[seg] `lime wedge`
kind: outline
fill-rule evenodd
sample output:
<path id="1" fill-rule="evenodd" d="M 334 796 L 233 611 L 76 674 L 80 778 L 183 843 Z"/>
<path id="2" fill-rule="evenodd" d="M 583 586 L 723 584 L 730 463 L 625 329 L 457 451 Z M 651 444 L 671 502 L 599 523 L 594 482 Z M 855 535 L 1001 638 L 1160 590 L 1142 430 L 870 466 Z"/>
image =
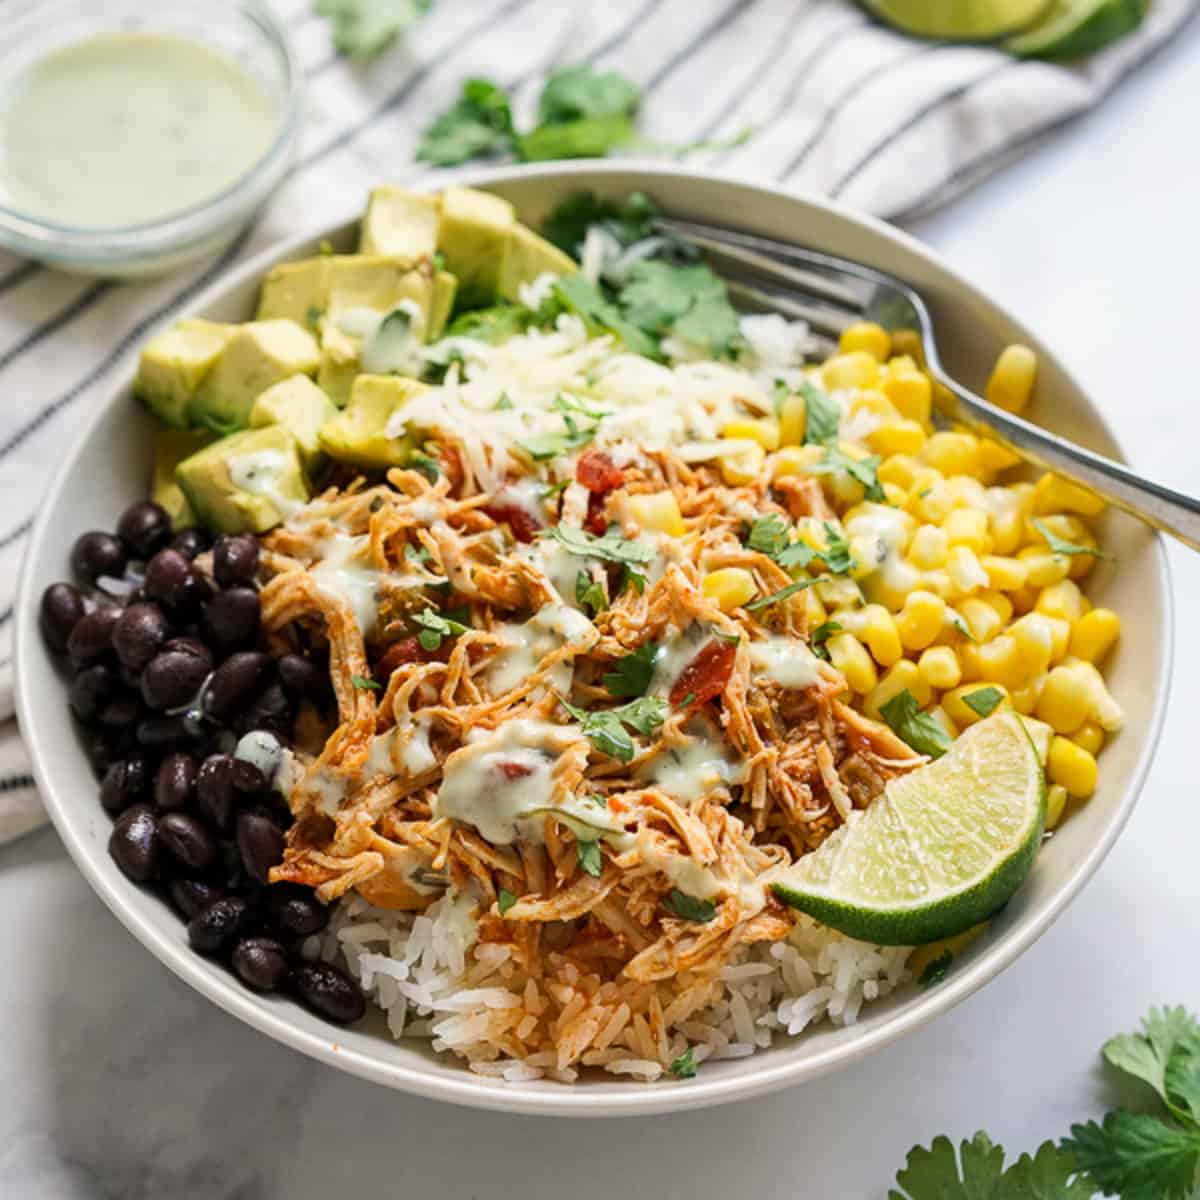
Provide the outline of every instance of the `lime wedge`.
<path id="1" fill-rule="evenodd" d="M 1040 20 L 1028 30 L 1006 40 L 1004 47 L 1015 56 L 1054 59 L 1069 59 L 1092 53 L 1108 45 L 1138 27 L 1146 13 L 1146 0 L 1051 0 L 1050 6 Z"/>
<path id="2" fill-rule="evenodd" d="M 851 937 L 880 945 L 915 945 L 953 936 L 987 918 L 1007 902 L 1033 864 L 1045 823 L 1045 779 L 1039 756 L 1020 716 L 1004 710 L 965 730 L 942 758 L 890 783 L 882 795 L 772 885 L 779 899 Z"/>
<path id="3" fill-rule="evenodd" d="M 1048 0 L 863 0 L 864 4 L 875 16 L 901 30 L 918 36 L 959 40 L 983 40 L 998 37 L 1023 28 L 1040 16 L 1047 6 Z"/>

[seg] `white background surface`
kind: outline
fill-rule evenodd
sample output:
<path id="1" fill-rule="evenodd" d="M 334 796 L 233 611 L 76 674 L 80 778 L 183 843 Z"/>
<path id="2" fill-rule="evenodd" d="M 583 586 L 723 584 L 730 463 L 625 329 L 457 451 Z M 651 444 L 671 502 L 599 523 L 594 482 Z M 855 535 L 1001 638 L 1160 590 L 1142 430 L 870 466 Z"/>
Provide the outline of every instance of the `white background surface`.
<path id="1" fill-rule="evenodd" d="M 1193 950 L 1200 899 L 1200 812 L 1195 731 L 1200 702 L 1200 558 L 1172 548 L 1178 621 L 1175 687 L 1161 747 L 1137 812 L 1107 863 L 1064 918 L 1006 974 L 938 1023 L 839 1075 L 755 1102 L 673 1117 L 611 1122 L 552 1122 L 460 1110 L 390 1093 L 309 1062 L 233 1021 L 184 987 L 132 940 L 92 895 L 49 830 L 0 850 L 0 1195 L 9 1200 L 112 1197 L 164 1200 L 345 1196 L 548 1199 L 745 1197 L 832 1200 L 883 1197 L 909 1146 L 941 1132 L 963 1137 L 982 1127 L 1013 1149 L 1029 1148 L 1116 1099 L 1098 1069 L 1097 1047 L 1156 1003 L 1183 1003 L 1200 1010 L 1200 959 Z M 1041 330 L 1108 414 L 1135 465 L 1177 487 L 1200 491 L 1200 388 L 1197 384 L 1200 158 L 1194 152 L 1200 28 L 1193 28 L 1102 108 L 975 193 L 912 229 L 1015 313 Z"/>

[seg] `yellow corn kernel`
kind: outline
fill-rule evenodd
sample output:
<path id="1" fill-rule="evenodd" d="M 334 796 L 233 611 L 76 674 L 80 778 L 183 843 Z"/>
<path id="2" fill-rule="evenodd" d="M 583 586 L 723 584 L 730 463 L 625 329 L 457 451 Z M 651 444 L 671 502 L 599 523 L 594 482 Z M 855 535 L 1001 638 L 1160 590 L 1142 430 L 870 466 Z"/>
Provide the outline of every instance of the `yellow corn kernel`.
<path id="1" fill-rule="evenodd" d="M 925 571 L 923 579 L 924 589 L 933 593 L 944 600 L 948 600 L 954 595 L 954 588 L 949 575 L 946 570 L 939 568 Z"/>
<path id="2" fill-rule="evenodd" d="M 848 405 L 848 415 L 852 417 L 862 414 L 869 414 L 882 422 L 899 421 L 901 416 L 884 393 L 876 388 L 864 388 L 851 398 Z"/>
<path id="3" fill-rule="evenodd" d="M 812 590 L 816 590 L 825 605 L 832 611 L 859 606 L 862 602 L 862 594 L 858 584 L 851 579 L 843 577 L 825 580 L 816 584 Z"/>
<path id="4" fill-rule="evenodd" d="M 759 590 L 751 572 L 739 567 L 725 567 L 707 574 L 702 581 L 702 590 L 705 596 L 715 601 L 722 612 L 729 612 L 746 604 L 756 596 Z"/>
<path id="5" fill-rule="evenodd" d="M 915 458 L 905 455 L 893 455 L 884 461 L 877 469 L 877 476 L 882 484 L 892 484 L 909 491 L 918 472 L 925 469 Z"/>
<path id="6" fill-rule="evenodd" d="M 905 560 L 891 558 L 883 570 L 878 570 L 863 581 L 863 591 L 868 600 L 882 605 L 891 612 L 898 613 L 903 607 L 908 595 L 922 585 L 922 573 Z"/>
<path id="7" fill-rule="evenodd" d="M 1105 739 L 1105 732 L 1096 721 L 1088 720 L 1069 736 L 1074 743 L 1094 756 L 1102 749 Z"/>
<path id="8" fill-rule="evenodd" d="M 673 493 L 668 491 L 630 496 L 628 501 L 630 514 L 642 530 L 658 532 L 674 537 L 683 536 L 685 528 L 677 500 Z"/>
<path id="9" fill-rule="evenodd" d="M 828 613 L 822 600 L 816 593 L 816 588 L 808 588 L 802 594 L 805 600 L 808 628 L 814 629 L 824 623 L 828 618 Z"/>
<path id="10" fill-rule="evenodd" d="M 919 332 L 912 329 L 898 329 L 891 332 L 893 355 L 902 356 L 901 360 L 907 359 L 923 370 L 926 364 L 923 342 Z"/>
<path id="11" fill-rule="evenodd" d="M 953 649 L 948 646 L 930 646 L 921 653 L 917 665 L 922 677 L 929 686 L 941 690 L 947 690 L 955 687 L 961 682 L 962 674 L 961 666 Z"/>
<path id="12" fill-rule="evenodd" d="M 1009 594 L 1016 613 L 1027 614 L 1033 612 L 1040 590 L 1027 585 Z"/>
<path id="13" fill-rule="evenodd" d="M 1035 606 L 1035 611 L 1074 623 L 1083 616 L 1085 600 L 1077 585 L 1068 579 L 1042 589 Z"/>
<path id="14" fill-rule="evenodd" d="M 1101 674 L 1093 664 L 1082 660 L 1072 660 L 1072 665 L 1084 678 L 1090 691 L 1091 701 L 1089 716 L 1097 722 L 1106 733 L 1118 733 L 1123 725 L 1123 712 L 1120 706 L 1112 696 Z"/>
<path id="15" fill-rule="evenodd" d="M 1053 784 L 1047 790 L 1046 813 L 1046 822 L 1045 827 L 1048 831 L 1056 828 L 1062 819 L 1068 796 L 1065 788 L 1060 784 Z"/>
<path id="16" fill-rule="evenodd" d="M 988 576 L 990 588 L 1002 592 L 1013 592 L 1023 587 L 1027 581 L 1027 568 L 1020 560 L 1009 556 L 986 555 L 981 557 L 980 564 Z"/>
<path id="17" fill-rule="evenodd" d="M 758 443 L 765 451 L 773 451 L 779 448 L 781 437 L 780 424 L 772 419 L 737 418 L 726 423 L 721 432 L 722 438 L 738 440 L 745 439 Z"/>
<path id="18" fill-rule="evenodd" d="M 981 467 L 989 477 L 1018 465 L 1022 461 L 1019 456 L 993 439 L 980 439 L 979 452 Z"/>
<path id="19" fill-rule="evenodd" d="M 1032 613 L 1020 618 L 1011 625 L 1008 633 L 1016 641 L 1025 672 L 1029 676 L 1040 676 L 1049 669 L 1054 647 L 1054 631 L 1048 618 L 1041 614 Z"/>
<path id="20" fill-rule="evenodd" d="M 1022 513 L 1015 507 L 1011 509 L 993 513 L 991 521 L 991 529 L 993 540 L 992 552 L 998 556 L 1013 556 L 1023 542 L 1024 524 Z"/>
<path id="21" fill-rule="evenodd" d="M 930 427 L 932 407 L 932 394 L 929 379 L 909 359 L 893 359 L 889 364 L 880 386 L 902 417 L 916 421 L 924 428 Z"/>
<path id="22" fill-rule="evenodd" d="M 955 607 L 964 620 L 975 642 L 980 643 L 986 642 L 999 633 L 1004 623 L 997 611 L 985 601 L 977 597 L 967 597 Z"/>
<path id="23" fill-rule="evenodd" d="M 876 720 L 880 719 L 880 708 L 901 692 L 907 689 L 914 697 L 919 707 L 924 708 L 933 697 L 929 686 L 921 676 L 916 665 L 908 660 L 902 659 L 888 670 L 864 700 L 863 711 L 869 716 Z"/>
<path id="24" fill-rule="evenodd" d="M 1044 544 L 1040 547 L 1027 546 L 1018 551 L 1017 558 L 1026 565 L 1028 584 L 1037 589 L 1046 588 L 1067 578 L 1069 574 L 1069 565 L 1066 556 L 1051 554 Z"/>
<path id="25" fill-rule="evenodd" d="M 1013 689 L 1010 697 L 1015 711 L 1025 716 L 1033 716 L 1040 693 L 1042 678 L 1040 676 L 1018 688 Z"/>
<path id="26" fill-rule="evenodd" d="M 978 594 L 976 598 L 991 607 L 999 617 L 1002 623 L 1007 625 L 1013 616 L 1013 605 L 1010 599 L 1001 592 L 990 589 Z"/>
<path id="27" fill-rule="evenodd" d="M 1000 711 L 1011 706 L 1007 688 L 1001 683 L 990 680 L 986 682 L 975 682 L 963 684 L 946 693 L 941 699 L 942 706 L 950 718 L 960 729 L 972 725 L 983 718 L 965 702 L 964 697 L 989 687 L 994 687 L 1002 693 L 1002 698 L 992 711 Z"/>
<path id="28" fill-rule="evenodd" d="M 1010 634 L 1005 633 L 995 637 L 990 641 L 981 645 L 969 644 L 961 650 L 965 667 L 968 657 L 966 653 L 968 647 L 973 653 L 972 657 L 977 665 L 978 678 L 995 680 L 1010 689 L 1018 687 L 1025 681 L 1027 674 L 1017 642 Z M 964 678 L 970 677 L 964 669 Z"/>
<path id="29" fill-rule="evenodd" d="M 960 596 L 965 596 L 986 587 L 989 581 L 974 551 L 966 545 L 956 545 L 951 547 L 946 566 L 946 570 L 956 593 Z"/>
<path id="30" fill-rule="evenodd" d="M 881 425 L 866 436 L 866 442 L 872 452 L 885 457 L 898 454 L 913 455 L 920 453 L 926 443 L 927 435 L 921 424 L 914 419 L 900 418 Z"/>
<path id="31" fill-rule="evenodd" d="M 950 512 L 942 522 L 941 527 L 946 534 L 950 546 L 963 545 L 969 547 L 979 557 L 990 553 L 992 543 L 987 513 L 981 509 L 973 508 L 956 508 Z"/>
<path id="32" fill-rule="evenodd" d="M 849 688 L 860 695 L 865 695 L 872 691 L 879 680 L 875 665 L 866 649 L 853 634 L 843 632 L 834 634 L 825 644 L 833 665 L 843 675 Z"/>
<path id="33" fill-rule="evenodd" d="M 886 668 L 895 665 L 903 656 L 903 649 L 895 618 L 886 608 L 877 604 L 870 604 L 864 610 L 864 626 L 861 636 L 872 656 L 879 665 Z"/>
<path id="34" fill-rule="evenodd" d="M 1062 661 L 1066 656 L 1069 644 L 1070 624 L 1065 620 L 1039 613 L 1048 624 L 1051 635 L 1051 663 L 1056 664 Z"/>
<path id="35" fill-rule="evenodd" d="M 841 389 L 875 387 L 879 380 L 879 363 L 874 356 L 861 350 L 848 353 L 841 353 L 827 360 L 821 367 L 822 379 L 825 387 L 832 390 Z"/>
<path id="36" fill-rule="evenodd" d="M 821 460 L 824 455 L 823 447 L 816 446 L 800 446 L 786 445 L 772 457 L 772 477 L 776 479 L 788 476 L 805 473 L 813 465 Z"/>
<path id="37" fill-rule="evenodd" d="M 1106 504 L 1103 499 L 1084 487 L 1055 475 L 1046 473 L 1036 482 L 1034 496 L 1034 511 L 1039 514 L 1070 513 L 1091 517 L 1097 516 L 1105 510 Z"/>
<path id="38" fill-rule="evenodd" d="M 907 499 L 907 494 L 905 490 L 897 485 L 889 482 L 883 482 L 882 486 L 887 504 L 895 508 L 903 510 Z"/>
<path id="39" fill-rule="evenodd" d="M 758 478 L 765 460 L 766 452 L 762 445 L 754 441 L 740 439 L 730 443 L 730 449 L 720 455 L 717 460 L 721 475 L 725 483 L 730 486 L 742 486 L 752 483 Z"/>
<path id="40" fill-rule="evenodd" d="M 1035 353 L 1029 348 L 1020 344 L 1013 344 L 1006 347 L 999 356 L 985 387 L 985 398 L 991 403 L 1008 412 L 1019 413 L 1023 411 L 1031 399 L 1036 376 L 1037 362 Z"/>
<path id="41" fill-rule="evenodd" d="M 849 353 L 860 351 L 869 354 L 880 363 L 886 361 L 891 352 L 891 335 L 877 323 L 866 321 L 861 321 L 848 326 L 842 333 L 839 339 L 839 348 L 842 353 Z"/>
<path id="42" fill-rule="evenodd" d="M 940 597 L 926 590 L 914 590 L 906 597 L 904 605 L 896 619 L 897 628 L 903 645 L 908 651 L 919 651 L 933 644 L 944 627 L 946 606 Z"/>
<path id="43" fill-rule="evenodd" d="M 1059 734 L 1069 734 L 1080 728 L 1088 716 L 1091 708 L 1091 696 L 1087 681 L 1079 672 L 1067 666 L 1058 666 L 1049 672 L 1043 685 L 1036 709 L 1037 717 L 1046 722 Z"/>
<path id="44" fill-rule="evenodd" d="M 779 435 L 781 444 L 785 446 L 799 446 L 803 443 L 806 430 L 807 402 L 805 396 L 798 394 L 791 394 L 784 399 L 779 409 Z"/>
<path id="45" fill-rule="evenodd" d="M 917 479 L 911 488 L 907 508 L 920 521 L 938 526 L 955 506 L 954 500 L 946 481 L 939 476 L 927 482 Z"/>
<path id="46" fill-rule="evenodd" d="M 1080 617 L 1072 630 L 1069 645 L 1070 654 L 1091 663 L 1101 662 L 1119 637 L 1121 626 L 1119 615 L 1107 608 L 1095 608 Z"/>
<path id="47" fill-rule="evenodd" d="M 972 508 L 987 511 L 988 491 L 977 478 L 965 475 L 957 475 L 947 479 L 946 484 L 953 508 Z"/>
<path id="48" fill-rule="evenodd" d="M 1056 535 L 1083 547 L 1095 548 L 1097 543 L 1095 537 L 1081 519 L 1069 514 L 1057 513 L 1035 518 Z M 1096 558 L 1091 554 L 1054 555 L 1065 564 L 1068 576 L 1077 579 L 1087 575 L 1095 565 Z M 1030 546 L 1049 553 L 1048 546 L 1043 533 L 1034 526 L 1031 520 L 1027 522 L 1026 536 Z"/>
<path id="49" fill-rule="evenodd" d="M 941 705 L 937 705 L 928 710 L 928 715 L 934 719 L 943 729 L 952 740 L 958 736 L 958 730 Z"/>
<path id="50" fill-rule="evenodd" d="M 949 537 L 945 530 L 931 524 L 923 524 L 916 529 L 908 548 L 908 559 L 918 567 L 927 570 L 941 567 L 946 563 L 949 552 Z"/>
<path id="51" fill-rule="evenodd" d="M 978 439 L 971 434 L 951 431 L 937 431 L 930 437 L 922 453 L 922 460 L 946 475 L 978 475 L 980 470 L 979 449 Z"/>
<path id="52" fill-rule="evenodd" d="M 1052 740 L 1047 762 L 1047 775 L 1051 783 L 1062 786 L 1070 798 L 1083 799 L 1088 797 L 1094 792 L 1097 781 L 1097 764 L 1094 756 L 1065 737 L 1055 736 Z"/>

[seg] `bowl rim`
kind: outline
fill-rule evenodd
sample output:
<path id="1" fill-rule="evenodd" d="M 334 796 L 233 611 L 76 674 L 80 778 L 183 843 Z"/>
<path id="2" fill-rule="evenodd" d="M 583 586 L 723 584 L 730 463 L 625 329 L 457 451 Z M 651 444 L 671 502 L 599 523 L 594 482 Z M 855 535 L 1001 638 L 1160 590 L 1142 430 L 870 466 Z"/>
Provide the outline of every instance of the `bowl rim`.
<path id="1" fill-rule="evenodd" d="M 70 447 L 43 498 L 23 561 L 15 604 L 14 665 L 17 718 L 31 756 L 33 773 L 50 817 L 75 864 L 112 913 L 169 970 L 227 1012 L 283 1044 L 348 1073 L 425 1098 L 513 1114 L 588 1117 L 680 1112 L 762 1095 L 830 1073 L 923 1026 L 963 1001 L 1022 955 L 1067 908 L 1106 857 L 1133 811 L 1158 745 L 1171 687 L 1174 633 L 1174 602 L 1168 558 L 1161 535 L 1152 534 L 1163 604 L 1160 663 L 1163 681 L 1146 724 L 1145 739 L 1114 817 L 1052 896 L 922 999 L 879 1027 L 803 1058 L 772 1063 L 770 1050 L 761 1054 L 756 1072 L 743 1076 L 698 1078 L 682 1089 L 641 1085 L 618 1093 L 593 1091 L 586 1084 L 535 1093 L 470 1073 L 456 1058 L 421 1068 L 383 1061 L 339 1044 L 336 1034 L 324 1038 L 295 1025 L 286 1010 L 267 1010 L 218 967 L 165 937 L 126 902 L 125 880 L 107 880 L 93 861 L 93 852 L 56 796 L 44 765 L 55 750 L 41 729 L 36 708 L 23 682 L 38 643 L 33 565 L 64 486 L 93 432 L 124 395 L 133 376 L 133 363 L 129 360 Z M 418 180 L 410 186 L 429 191 L 453 183 L 479 187 L 576 175 L 638 174 L 767 193 L 780 200 L 811 206 L 879 234 L 946 274 L 959 287 L 1023 328 L 1024 324 L 908 233 L 823 197 L 720 171 L 691 169 L 631 158 L 456 171 Z M 285 258 L 290 252 L 361 218 L 361 204 L 347 215 L 267 248 L 221 276 L 185 307 L 194 313 Z M 1089 401 L 1095 423 L 1120 448 L 1102 413 Z M 1088 394 L 1061 363 L 1056 365 L 1085 399 Z"/>

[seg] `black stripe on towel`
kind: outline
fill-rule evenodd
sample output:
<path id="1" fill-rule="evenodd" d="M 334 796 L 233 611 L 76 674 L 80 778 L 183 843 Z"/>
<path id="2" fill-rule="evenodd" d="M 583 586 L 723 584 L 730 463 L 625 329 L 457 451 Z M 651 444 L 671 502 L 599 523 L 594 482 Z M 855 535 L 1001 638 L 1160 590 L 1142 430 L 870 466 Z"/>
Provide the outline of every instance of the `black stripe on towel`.
<path id="1" fill-rule="evenodd" d="M 20 790 L 31 789 L 35 788 L 35 781 L 31 774 L 21 774 L 0 780 L 0 794 Z"/>
<path id="2" fill-rule="evenodd" d="M 27 261 L 21 263 L 7 273 L 0 277 L 0 295 L 17 287 L 42 270 L 40 264 L 32 261 Z"/>
<path id="3" fill-rule="evenodd" d="M 0 550 L 5 549 L 25 536 L 29 531 L 32 525 L 32 516 L 25 519 L 22 523 L 0 538 Z"/>
<path id="4" fill-rule="evenodd" d="M 706 25 L 688 42 L 675 53 L 647 79 L 643 85 L 643 97 L 656 88 L 671 74 L 707 44 L 714 37 L 730 25 L 759 0 L 736 0 L 736 2 L 723 10 L 720 15 Z"/>

